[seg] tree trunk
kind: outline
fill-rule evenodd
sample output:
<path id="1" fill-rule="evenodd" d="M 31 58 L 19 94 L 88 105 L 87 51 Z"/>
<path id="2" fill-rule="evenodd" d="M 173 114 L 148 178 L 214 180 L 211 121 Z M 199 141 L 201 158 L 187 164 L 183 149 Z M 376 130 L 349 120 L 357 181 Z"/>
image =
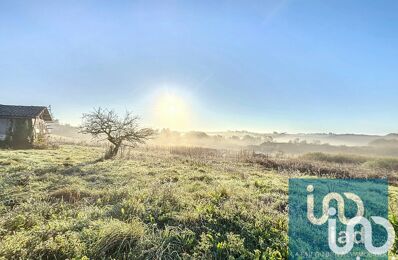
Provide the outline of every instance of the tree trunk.
<path id="1" fill-rule="evenodd" d="M 106 153 L 105 155 L 105 159 L 110 159 L 114 158 L 117 154 L 121 145 L 121 143 L 113 143 L 113 144 Z"/>

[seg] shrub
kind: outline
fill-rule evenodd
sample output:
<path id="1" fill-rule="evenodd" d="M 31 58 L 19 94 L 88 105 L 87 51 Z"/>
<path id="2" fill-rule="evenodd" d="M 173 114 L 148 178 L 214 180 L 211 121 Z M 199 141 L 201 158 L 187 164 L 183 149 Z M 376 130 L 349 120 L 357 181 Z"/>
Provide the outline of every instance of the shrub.
<path id="1" fill-rule="evenodd" d="M 373 169 L 378 169 L 392 171 L 398 171 L 398 159 L 392 158 L 385 158 L 381 159 L 377 159 L 372 161 L 367 162 L 365 165 L 370 168 Z"/>
<path id="2" fill-rule="evenodd" d="M 355 155 L 339 154 L 335 155 L 331 154 L 327 154 L 319 152 L 314 152 L 316 153 L 308 153 L 302 156 L 301 158 L 309 160 L 337 163 L 342 164 L 360 164 L 365 162 L 369 160 L 369 158 L 361 156 Z"/>

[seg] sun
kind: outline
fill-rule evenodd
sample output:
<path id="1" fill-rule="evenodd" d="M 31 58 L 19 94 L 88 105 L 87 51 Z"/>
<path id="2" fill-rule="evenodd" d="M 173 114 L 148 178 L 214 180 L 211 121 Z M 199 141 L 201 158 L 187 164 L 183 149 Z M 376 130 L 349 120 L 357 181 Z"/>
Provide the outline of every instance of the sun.
<path id="1" fill-rule="evenodd" d="M 183 129 L 188 126 L 190 118 L 190 111 L 189 106 L 186 99 L 174 93 L 169 92 L 165 92 L 156 97 L 155 104 L 155 121 L 159 126 L 179 130 Z"/>

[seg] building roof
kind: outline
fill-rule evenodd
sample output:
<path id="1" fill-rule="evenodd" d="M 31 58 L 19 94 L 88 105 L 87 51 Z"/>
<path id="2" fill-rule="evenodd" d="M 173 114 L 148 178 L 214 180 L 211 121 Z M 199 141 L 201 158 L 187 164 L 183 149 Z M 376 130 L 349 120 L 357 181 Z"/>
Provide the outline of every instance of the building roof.
<path id="1" fill-rule="evenodd" d="M 40 116 L 46 121 L 52 121 L 52 117 L 51 114 L 47 108 L 48 107 L 42 106 L 27 106 L 5 105 L 1 105 L 0 103 L 0 118 L 34 118 Z"/>

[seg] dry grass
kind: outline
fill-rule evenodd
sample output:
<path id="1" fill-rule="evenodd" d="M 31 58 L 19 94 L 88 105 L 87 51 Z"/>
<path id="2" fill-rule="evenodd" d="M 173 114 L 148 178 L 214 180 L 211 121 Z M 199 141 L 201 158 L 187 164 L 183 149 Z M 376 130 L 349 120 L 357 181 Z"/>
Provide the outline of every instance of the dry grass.
<path id="1" fill-rule="evenodd" d="M 103 155 L 104 147 L 63 146 L 55 150 L 24 150 L 12 151 L 0 150 L 0 258 L 11 259 L 99 259 L 103 258 L 130 259 L 287 259 L 287 247 L 288 176 L 317 176 L 330 178 L 389 177 L 394 184 L 397 173 L 388 167 L 373 167 L 368 164 L 381 158 L 370 158 L 364 162 L 353 163 L 349 160 L 332 161 L 316 158 L 292 158 L 263 155 L 244 150 L 233 151 L 187 147 L 143 147 L 133 150 L 124 149 L 116 160 L 101 161 L 95 160 Z M 391 187 L 391 218 L 396 229 L 398 208 L 396 203 L 397 187 Z"/>

